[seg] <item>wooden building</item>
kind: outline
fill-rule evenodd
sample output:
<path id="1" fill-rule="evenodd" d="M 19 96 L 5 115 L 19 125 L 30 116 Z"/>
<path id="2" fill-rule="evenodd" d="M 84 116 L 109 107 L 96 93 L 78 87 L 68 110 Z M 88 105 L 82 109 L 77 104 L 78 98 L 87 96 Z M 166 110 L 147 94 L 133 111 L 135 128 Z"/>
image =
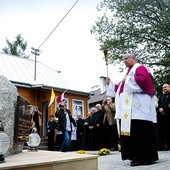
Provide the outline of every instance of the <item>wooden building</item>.
<path id="1" fill-rule="evenodd" d="M 82 114 L 82 118 L 86 116 L 88 111 L 88 101 L 90 94 L 89 92 L 78 91 L 69 85 L 62 75 L 62 72 L 59 72 L 37 61 L 36 60 L 36 64 L 34 60 L 23 58 L 16 56 L 0 53 L 0 74 L 7 78 L 7 79 L 17 87 L 18 94 L 28 102 L 32 105 L 37 106 L 42 113 L 42 118 L 41 116 L 42 121 L 41 134 L 42 137 L 46 136 L 46 127 L 48 119 L 50 114 L 55 114 L 57 104 L 56 99 L 49 108 L 49 101 L 50 103 L 51 91 L 53 87 L 55 94 L 56 98 L 62 94 L 65 90 L 64 97 L 67 102 L 67 107 L 71 110 L 72 114 L 75 119 L 77 118 L 77 114 Z M 35 71 L 35 66 L 37 67 Z"/>

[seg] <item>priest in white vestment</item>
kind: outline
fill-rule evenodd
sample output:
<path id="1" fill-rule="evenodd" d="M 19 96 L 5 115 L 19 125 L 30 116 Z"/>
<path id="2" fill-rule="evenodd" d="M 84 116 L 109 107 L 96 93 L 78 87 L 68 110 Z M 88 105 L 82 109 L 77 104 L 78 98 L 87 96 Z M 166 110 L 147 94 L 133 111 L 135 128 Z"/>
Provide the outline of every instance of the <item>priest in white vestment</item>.
<path id="1" fill-rule="evenodd" d="M 126 74 L 122 81 L 118 84 L 116 84 L 108 78 L 107 79 L 108 86 L 107 93 L 108 96 L 115 97 L 116 113 L 115 118 L 117 119 L 121 145 L 121 151 L 122 159 L 124 160 L 128 159 L 131 160 L 131 166 L 135 166 L 153 163 L 158 160 L 157 145 L 157 141 L 155 130 L 156 117 L 156 113 L 154 99 L 154 94 L 155 94 L 153 85 L 152 78 L 146 67 L 137 63 L 136 56 L 132 53 L 128 53 L 123 56 L 123 60 L 128 69 Z"/>

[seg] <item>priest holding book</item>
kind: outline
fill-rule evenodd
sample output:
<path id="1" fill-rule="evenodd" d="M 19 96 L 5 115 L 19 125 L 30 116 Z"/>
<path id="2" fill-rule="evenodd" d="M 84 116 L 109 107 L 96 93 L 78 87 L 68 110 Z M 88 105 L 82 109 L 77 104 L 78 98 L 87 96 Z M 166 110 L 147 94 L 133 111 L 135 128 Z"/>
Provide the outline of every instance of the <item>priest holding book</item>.
<path id="1" fill-rule="evenodd" d="M 130 166 L 148 165 L 154 163 L 159 159 L 158 157 L 156 136 L 154 123 L 156 123 L 156 113 L 154 99 L 154 88 L 151 75 L 146 67 L 137 63 L 137 59 L 135 53 L 126 53 L 122 58 L 127 68 L 127 72 L 122 81 L 118 84 L 116 84 L 108 78 L 106 81 L 108 85 L 107 96 L 115 97 L 116 112 L 115 117 L 117 121 L 117 126 L 119 133 L 121 145 L 121 152 L 122 160 L 131 160 Z"/>

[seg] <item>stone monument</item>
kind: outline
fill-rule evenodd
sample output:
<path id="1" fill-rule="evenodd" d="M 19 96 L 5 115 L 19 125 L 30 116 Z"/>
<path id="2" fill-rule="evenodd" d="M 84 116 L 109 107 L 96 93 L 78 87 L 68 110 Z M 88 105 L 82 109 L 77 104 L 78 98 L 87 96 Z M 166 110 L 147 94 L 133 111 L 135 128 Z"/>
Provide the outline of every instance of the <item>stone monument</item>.
<path id="1" fill-rule="evenodd" d="M 23 151 L 24 142 L 22 142 L 18 143 L 14 142 L 15 118 L 15 114 L 17 102 L 17 95 L 18 97 L 17 88 L 5 77 L 0 75 L 0 120 L 1 120 L 4 127 L 4 130 L 6 133 L 10 138 L 10 146 L 6 154 L 7 155 L 11 155 L 16 154 Z"/>

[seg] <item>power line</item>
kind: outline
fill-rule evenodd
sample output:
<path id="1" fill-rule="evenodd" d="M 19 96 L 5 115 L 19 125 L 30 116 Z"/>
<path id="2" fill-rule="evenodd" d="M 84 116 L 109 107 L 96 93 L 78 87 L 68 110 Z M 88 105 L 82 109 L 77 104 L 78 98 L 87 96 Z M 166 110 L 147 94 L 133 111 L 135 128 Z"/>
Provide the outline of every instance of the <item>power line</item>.
<path id="1" fill-rule="evenodd" d="M 40 48 L 42 47 L 42 46 L 48 39 L 56 29 L 61 23 L 73 8 L 77 3 L 79 0 L 77 0 L 68 11 L 63 17 L 60 21 L 50 33 L 46 38 L 37 49 L 32 47 L 31 49 L 32 49 L 31 53 L 35 55 L 35 61 L 34 76 L 34 82 L 36 79 L 36 64 L 37 56 L 39 56 L 41 52 Z"/>
<path id="2" fill-rule="evenodd" d="M 42 46 L 52 34 L 61 23 L 69 13 L 74 7 L 77 3 L 79 0 L 77 0 L 69 10 L 63 17 L 60 21 L 50 33 L 42 43 L 38 48 L 39 49 L 41 48 L 39 47 L 43 47 Z"/>

